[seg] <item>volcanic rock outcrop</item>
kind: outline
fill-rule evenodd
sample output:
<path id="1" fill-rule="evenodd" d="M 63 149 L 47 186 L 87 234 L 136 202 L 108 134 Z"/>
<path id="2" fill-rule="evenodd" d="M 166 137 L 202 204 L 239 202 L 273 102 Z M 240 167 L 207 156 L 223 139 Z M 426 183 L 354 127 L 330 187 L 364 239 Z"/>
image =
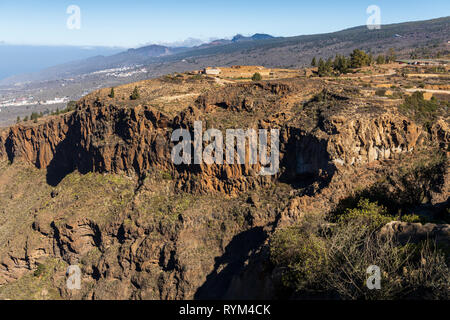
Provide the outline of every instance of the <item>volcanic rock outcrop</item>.
<path id="1" fill-rule="evenodd" d="M 50 279 L 61 297 L 77 299 L 131 299 L 236 298 L 271 298 L 274 284 L 267 269 L 267 237 L 277 226 L 295 223 L 305 212 L 330 211 L 355 188 L 375 182 L 385 162 L 396 163 L 403 157 L 423 149 L 449 145 L 449 131 L 445 121 L 439 122 L 428 132 L 392 107 L 359 100 L 357 93 L 316 80 L 296 80 L 218 86 L 213 82 L 194 84 L 183 81 L 162 83 L 158 80 L 139 83 L 141 100 L 127 104 L 130 86 L 116 88 L 116 99 L 107 98 L 108 89 L 95 92 L 78 101 L 76 110 L 63 115 L 49 117 L 32 124 L 19 124 L 2 131 L 0 137 L 0 155 L 4 163 L 2 180 L 15 179 L 18 187 L 25 187 L 31 180 L 40 194 L 15 194 L 4 186 L 2 193 L 11 197 L 2 214 L 6 216 L 18 213 L 17 222 L 21 219 L 21 236 L 6 238 L 0 249 L 0 284 L 12 283 L 40 265 L 48 264 L 49 259 L 59 259 L 68 264 L 81 264 L 83 273 L 83 290 L 73 293 L 64 286 L 61 273 Z M 260 165 L 249 164 L 175 165 L 171 159 L 171 133 L 180 127 L 193 131 L 194 121 L 202 121 L 205 129 L 280 129 L 280 171 L 274 176 L 259 176 Z M 171 100 L 161 95 L 158 90 L 177 92 L 177 97 Z M 24 167 L 35 178 L 20 178 Z"/>

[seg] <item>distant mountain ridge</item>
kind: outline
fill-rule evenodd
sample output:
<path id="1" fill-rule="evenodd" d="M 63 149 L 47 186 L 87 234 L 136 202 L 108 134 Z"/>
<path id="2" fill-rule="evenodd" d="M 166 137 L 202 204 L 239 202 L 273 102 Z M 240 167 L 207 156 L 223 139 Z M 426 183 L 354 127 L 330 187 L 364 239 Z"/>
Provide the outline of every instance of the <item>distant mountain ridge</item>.
<path id="1" fill-rule="evenodd" d="M 171 51 L 169 47 L 158 45 L 150 45 L 148 46 L 147 46 L 135 49 L 130 49 L 126 52 L 129 53 L 133 53 L 138 54 L 149 57 L 156 56 L 160 56 L 168 54 L 170 54 Z"/>
<path id="2" fill-rule="evenodd" d="M 21 45 L 9 44 L 4 42 L 0 42 L 0 79 L 6 78 L 16 74 L 35 72 L 56 65 L 79 59 L 86 59 L 93 56 L 102 55 L 111 55 L 116 54 L 124 50 L 124 48 L 104 47 L 69 46 L 53 46 Z"/>
<path id="3" fill-rule="evenodd" d="M 234 42 L 244 41 L 263 40 L 270 39 L 274 38 L 274 37 L 268 34 L 259 34 L 257 33 L 252 36 L 248 37 L 239 34 L 233 37 L 231 41 Z"/>
<path id="4" fill-rule="evenodd" d="M 442 45 L 447 46 L 448 36 L 450 32 L 450 16 L 437 19 L 382 25 L 380 30 L 369 30 L 365 25 L 325 34 L 306 35 L 291 37 L 276 37 L 266 34 L 256 34 L 248 37 L 238 34 L 230 40 L 220 39 L 194 47 L 171 47 L 156 45 L 151 45 L 136 49 L 132 49 L 110 56 L 99 56 L 52 67 L 38 73 L 13 77 L 0 82 L 3 86 L 22 81 L 35 81 L 52 80 L 76 76 L 100 70 L 128 66 L 145 65 L 147 70 L 147 76 L 154 77 L 173 72 L 180 72 L 201 68 L 212 65 L 262 65 L 268 67 L 298 68 L 309 64 L 314 56 L 326 58 L 332 57 L 338 54 L 349 54 L 353 49 L 358 48 L 369 51 L 374 54 L 387 52 L 389 48 L 393 48 L 400 52 L 407 52 L 420 47 L 427 48 Z"/>
<path id="5" fill-rule="evenodd" d="M 109 56 L 99 55 L 90 57 L 83 60 L 78 60 L 69 62 L 59 65 L 49 67 L 42 72 L 22 74 L 4 79 L 0 84 L 5 84 L 17 82 L 51 80 L 59 78 L 70 77 L 85 73 L 93 72 L 104 69 L 109 69 L 126 66 L 144 64 L 148 63 L 149 59 L 168 56 L 200 48 L 205 48 L 232 43 L 247 41 L 254 41 L 275 38 L 267 34 L 255 34 L 248 37 L 238 34 L 231 39 L 233 40 L 220 39 L 194 47 L 182 47 L 152 44 L 137 48 L 132 48 Z"/>
<path id="6" fill-rule="evenodd" d="M 196 47 L 194 47 L 191 49 L 204 48 L 213 47 L 221 45 L 246 41 L 254 41 L 271 39 L 276 38 L 268 34 L 258 34 L 258 33 L 251 36 L 244 36 L 240 34 L 235 35 L 231 40 L 227 39 L 217 39 L 207 43 L 203 43 L 203 44 Z"/>

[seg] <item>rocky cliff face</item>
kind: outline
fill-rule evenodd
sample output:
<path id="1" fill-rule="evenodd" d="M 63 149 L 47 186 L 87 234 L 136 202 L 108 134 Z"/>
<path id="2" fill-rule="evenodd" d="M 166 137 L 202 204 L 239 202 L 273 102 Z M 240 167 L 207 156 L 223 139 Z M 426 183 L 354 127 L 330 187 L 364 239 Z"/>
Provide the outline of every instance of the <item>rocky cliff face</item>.
<path id="1" fill-rule="evenodd" d="M 13 168 L 35 167 L 36 182 L 43 180 L 37 192 L 44 192 L 32 200 L 24 194 L 24 230 L 32 236 L 7 239 L 0 251 L 0 284 L 11 283 L 50 258 L 59 259 L 68 264 L 80 264 L 83 268 L 83 290 L 74 293 L 66 289 L 58 272 L 51 278 L 61 296 L 67 298 L 168 299 L 195 298 L 269 298 L 273 292 L 273 281 L 268 277 L 267 252 L 264 246 L 267 237 L 277 226 L 294 223 L 307 211 L 329 211 L 352 190 L 363 184 L 372 184 L 381 172 L 371 169 L 389 163 L 396 163 L 405 156 L 434 145 L 449 145 L 448 127 L 443 121 L 436 124 L 429 133 L 390 107 L 359 102 L 354 94 L 338 88 L 323 91 L 324 83 L 317 81 L 296 80 L 261 84 L 239 84 L 216 88 L 212 85 L 178 112 L 170 113 L 143 98 L 137 106 L 124 106 L 120 99 L 121 89 L 117 89 L 118 101 L 107 100 L 104 89 L 80 100 L 76 111 L 29 125 L 17 125 L 3 131 L 0 137 L 0 157 L 11 162 Z M 271 178 L 258 175 L 259 165 L 173 165 L 170 156 L 173 145 L 170 134 L 177 128 L 193 128 L 193 122 L 202 120 L 207 128 L 280 128 L 280 172 Z M 5 163 L 2 179 L 19 179 L 12 172 Z M 18 205 L 12 197 L 12 204 L 3 211 L 4 215 L 11 214 Z M 171 84 L 175 93 L 183 83 Z M 27 179 L 17 184 L 25 188 Z M 6 187 L 2 190 L 5 195 L 10 193 Z"/>
<path id="2" fill-rule="evenodd" d="M 411 121 L 389 110 L 378 109 L 373 113 L 349 109 L 355 107 L 346 102 L 329 110 L 322 110 L 323 106 L 314 104 L 297 114 L 288 114 L 291 96 L 298 93 L 299 86 L 295 84 L 271 83 L 263 85 L 259 84 L 230 86 L 225 90 L 215 90 L 198 98 L 195 106 L 190 107 L 174 117 L 170 117 L 150 106 L 139 106 L 132 108 L 119 107 L 95 100 L 86 99 L 79 103 L 78 111 L 32 126 L 15 126 L 3 132 L 0 138 L 0 156 L 7 158 L 12 162 L 22 160 L 30 163 L 41 169 L 47 169 L 50 182 L 56 184 L 65 173 L 77 170 L 82 173 L 91 172 L 111 173 L 134 172 L 140 177 L 153 168 L 169 171 L 189 192 L 193 174 L 200 180 L 200 185 L 192 185 L 193 191 L 218 191 L 229 194 L 236 188 L 241 192 L 265 183 L 257 177 L 257 168 L 247 164 L 240 166 L 216 165 L 181 168 L 173 165 L 170 156 L 172 147 L 171 134 L 176 128 L 193 128 L 194 121 L 211 122 L 211 117 L 216 121 L 223 120 L 216 110 L 233 112 L 238 117 L 242 116 L 239 128 L 277 128 L 281 131 L 280 143 L 282 170 L 280 174 L 295 179 L 296 175 L 309 174 L 330 176 L 336 166 L 357 166 L 382 160 L 395 159 L 401 154 L 411 152 L 432 138 Z M 319 117 L 309 130 L 304 127 L 304 122 L 310 121 L 311 112 L 320 113 Z M 445 129 L 438 127 L 435 135 L 448 142 Z M 245 119 L 252 111 L 254 119 Z M 276 114 L 265 119 L 274 109 Z M 238 180 L 229 185 L 227 180 Z"/>

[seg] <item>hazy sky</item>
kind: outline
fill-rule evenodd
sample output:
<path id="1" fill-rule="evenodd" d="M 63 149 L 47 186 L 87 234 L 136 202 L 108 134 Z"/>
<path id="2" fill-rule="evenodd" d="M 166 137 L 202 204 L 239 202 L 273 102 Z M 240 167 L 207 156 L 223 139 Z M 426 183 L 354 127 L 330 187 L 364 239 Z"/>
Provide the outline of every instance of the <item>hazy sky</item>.
<path id="1" fill-rule="evenodd" d="M 181 1 L 165 0 L 161 1 L 115 0 L 38 0 L 0 0 L 0 41 L 17 44 L 88 45 L 101 45 L 135 47 L 146 43 L 169 42 L 183 40 L 190 37 L 205 39 L 213 37 L 230 37 L 238 33 L 246 35 L 256 33 L 269 33 L 276 36 L 289 36 L 337 31 L 349 27 L 366 24 L 367 19 L 366 8 L 370 5 L 378 5 L 381 9 L 382 24 L 436 18 L 450 15 L 450 0 L 383 0 L 379 1 L 351 0 L 336 0 L 332 1 L 322 0 L 307 1 L 295 0 L 239 0 L 205 1 L 201 0 Z M 81 30 L 68 30 L 66 22 L 70 15 L 65 12 L 70 5 L 77 5 L 81 11 Z"/>

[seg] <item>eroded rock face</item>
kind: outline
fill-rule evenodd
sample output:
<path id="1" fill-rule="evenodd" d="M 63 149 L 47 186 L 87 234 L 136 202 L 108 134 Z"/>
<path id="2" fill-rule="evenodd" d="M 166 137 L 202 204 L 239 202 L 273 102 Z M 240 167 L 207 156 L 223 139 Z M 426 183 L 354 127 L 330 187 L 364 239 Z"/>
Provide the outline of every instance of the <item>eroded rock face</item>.
<path id="1" fill-rule="evenodd" d="M 314 111 L 322 114 L 317 125 L 309 130 L 302 124 L 310 121 L 308 112 L 296 116 L 283 110 L 291 105 L 301 87 L 295 83 L 270 83 L 234 85 L 200 96 L 197 100 L 197 106 L 192 106 L 174 117 L 170 117 L 150 106 L 139 106 L 132 108 L 117 107 L 97 101 L 83 100 L 76 112 L 33 126 L 15 126 L 2 134 L 0 141 L 0 155 L 12 161 L 23 160 L 48 171 L 48 181 L 55 186 L 64 175 L 75 170 L 82 172 L 134 172 L 141 176 L 150 170 L 156 169 L 170 172 L 178 182 L 178 186 L 189 192 L 208 192 L 215 191 L 230 194 L 247 190 L 270 183 L 270 179 L 258 177 L 259 165 L 206 165 L 174 166 L 170 158 L 172 148 L 171 133 L 178 128 L 187 128 L 192 130 L 194 121 L 202 121 L 206 123 L 223 109 L 236 114 L 246 111 L 240 124 L 244 128 L 279 128 L 281 133 L 280 144 L 282 168 L 279 175 L 293 179 L 297 176 L 308 175 L 329 179 L 334 173 L 335 167 L 357 166 L 382 160 L 395 159 L 401 154 L 411 152 L 429 139 L 419 127 L 404 117 L 381 110 L 373 114 L 350 112 L 348 106 L 337 109 L 328 115 L 319 109 Z M 445 140 L 446 129 L 442 126 L 435 128 L 435 135 Z M 256 119 L 246 119 L 250 111 Z M 247 108 L 250 99 L 254 99 L 251 108 Z"/>
<path id="2" fill-rule="evenodd" d="M 2 132 L 0 150 L 3 157 L 7 157 L 11 161 L 17 158 L 22 159 L 35 165 L 39 168 L 45 169 L 49 165 L 55 154 L 59 145 L 66 137 L 70 124 L 71 117 L 63 116 L 51 120 L 40 125 L 32 126 L 12 126 L 9 130 Z"/>
<path id="3" fill-rule="evenodd" d="M 366 119 L 362 117 L 356 119 L 336 118 L 332 119 L 330 123 L 338 134 L 332 137 L 330 142 L 331 152 L 333 155 L 333 161 L 340 164 L 355 165 L 363 163 L 371 163 L 375 161 L 386 160 L 398 158 L 399 154 L 411 152 L 423 143 L 424 134 L 421 128 L 406 119 L 397 118 L 384 114 L 378 117 L 370 119 Z"/>
<path id="4" fill-rule="evenodd" d="M 403 244 L 412 243 L 418 243 L 422 241 L 429 240 L 441 244 L 450 245 L 450 225 L 441 225 L 433 224 L 429 223 L 424 225 L 420 223 L 410 223 L 404 222 L 394 221 L 384 226 L 380 231 L 380 236 L 390 237 L 395 237 L 399 242 Z"/>
<path id="5" fill-rule="evenodd" d="M 204 298 L 271 298 L 273 283 L 268 267 L 267 238 L 276 227 L 293 224 L 299 221 L 305 212 L 328 212 L 360 182 L 371 182 L 377 174 L 366 168 L 382 166 L 384 160 L 394 160 L 434 143 L 441 144 L 448 142 L 448 126 L 441 121 L 428 133 L 393 109 L 377 106 L 361 106 L 341 93 L 329 96 L 327 101 L 318 102 L 311 98 L 324 88 L 323 82 L 294 81 L 242 84 L 209 89 L 180 112 L 169 114 L 159 107 L 142 101 L 141 105 L 130 107 L 97 99 L 94 94 L 79 101 L 77 111 L 30 125 L 15 125 L 0 134 L 0 155 L 3 159 L 35 166 L 45 173 L 47 182 L 52 188 L 31 207 L 28 230 L 33 236 L 16 240 L 0 249 L 0 284 L 13 282 L 34 268 L 47 257 L 57 257 L 69 264 L 80 263 L 83 268 L 85 290 L 75 295 L 61 285 L 59 289 L 63 297 L 75 299 L 181 299 Z M 185 128 L 192 130 L 194 122 L 200 120 L 205 124 L 203 130 L 215 126 L 222 131 L 237 128 L 280 128 L 280 171 L 276 176 L 258 176 L 260 165 L 191 165 L 175 166 L 171 160 L 171 135 L 174 129 Z M 135 184 L 122 190 L 115 186 L 107 191 L 115 196 L 108 202 L 118 202 L 106 213 L 98 209 L 106 206 L 101 193 L 106 186 L 92 186 L 92 195 L 79 201 L 78 190 L 66 195 L 58 186 L 77 172 L 87 176 L 93 172 L 101 179 L 103 173 L 135 177 Z M 435 196 L 445 201 L 443 194 Z M 96 210 L 103 212 L 97 217 Z"/>

